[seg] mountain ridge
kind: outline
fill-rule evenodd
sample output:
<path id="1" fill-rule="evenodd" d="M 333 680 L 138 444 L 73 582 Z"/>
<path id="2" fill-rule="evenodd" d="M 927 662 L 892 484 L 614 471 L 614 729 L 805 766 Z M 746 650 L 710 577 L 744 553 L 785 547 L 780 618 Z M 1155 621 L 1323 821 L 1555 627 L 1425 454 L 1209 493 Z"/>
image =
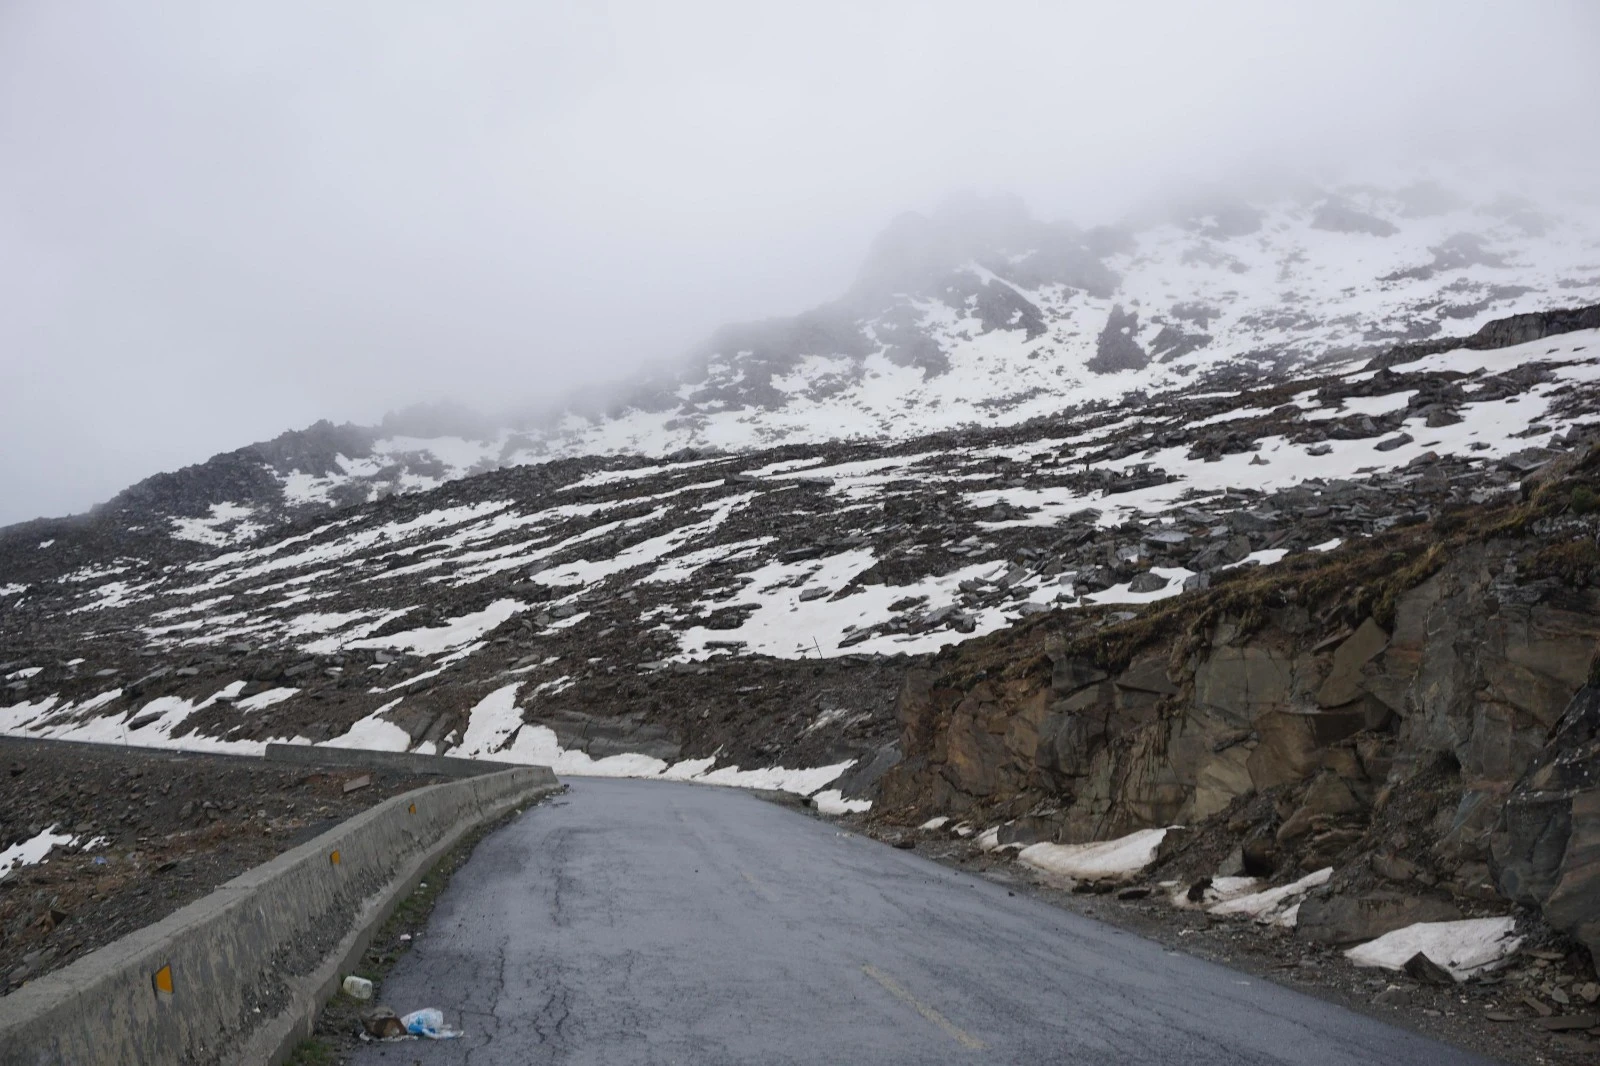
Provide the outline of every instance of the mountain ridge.
<path id="1" fill-rule="evenodd" d="M 491 418 L 451 404 L 417 405 L 371 426 L 322 422 L 139 481 L 94 509 L 171 523 L 197 537 L 242 536 L 283 521 L 394 492 L 415 491 L 495 467 L 568 455 L 726 450 L 829 439 L 902 439 L 943 429 L 1022 422 L 1059 410 L 1159 389 L 1223 387 L 1251 376 L 1362 358 L 1507 316 L 1600 300 L 1600 228 L 1582 218 L 1554 245 L 1551 218 L 1520 202 L 1478 202 L 1422 182 L 1395 190 L 1303 188 L 1260 206 L 1218 195 L 1130 223 L 1089 229 L 1035 220 L 1015 197 L 960 197 L 932 215 L 903 214 L 871 244 L 856 279 L 840 299 L 796 315 L 727 325 L 677 363 L 612 396 L 578 397 L 546 414 Z M 1296 280 L 1348 305 L 1349 314 L 1309 313 L 1314 293 L 1295 289 Z M 1313 245 L 1327 261 L 1321 271 L 1310 268 Z"/>

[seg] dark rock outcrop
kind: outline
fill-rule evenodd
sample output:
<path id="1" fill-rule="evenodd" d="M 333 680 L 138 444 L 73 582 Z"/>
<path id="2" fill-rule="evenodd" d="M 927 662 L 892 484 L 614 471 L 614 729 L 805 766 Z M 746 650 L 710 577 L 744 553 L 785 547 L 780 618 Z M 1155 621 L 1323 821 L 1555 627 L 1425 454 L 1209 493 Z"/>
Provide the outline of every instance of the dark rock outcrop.
<path id="1" fill-rule="evenodd" d="M 1487 323 L 1474 334 L 1465 338 L 1445 338 L 1395 346 L 1369 362 L 1367 369 L 1387 368 L 1453 349 L 1492 350 L 1580 330 L 1600 328 L 1600 304 L 1577 308 L 1559 309 L 1514 315 Z"/>
<path id="2" fill-rule="evenodd" d="M 1096 355 L 1087 362 L 1087 368 L 1098 375 L 1121 371 L 1142 369 L 1150 363 L 1150 357 L 1136 339 L 1138 327 L 1138 313 L 1125 311 L 1119 303 L 1114 305 L 1098 338 Z"/>
<path id="3" fill-rule="evenodd" d="M 1315 210 L 1311 224 L 1313 228 L 1343 233 L 1363 233 L 1381 237 L 1393 236 L 1399 230 L 1393 223 L 1366 212 L 1339 198 L 1330 198 L 1319 205 Z"/>
<path id="4" fill-rule="evenodd" d="M 1222 581 L 1167 616 L 1192 618 L 1187 633 L 1129 620 L 1127 633 L 1038 623 L 962 647 L 907 685 L 900 706 L 904 760 L 883 779 L 883 815 L 920 819 L 945 811 L 982 823 L 1026 822 L 1035 838 L 1074 844 L 1161 825 L 1218 823 L 1252 873 L 1290 875 L 1335 866 L 1336 888 L 1303 904 L 1303 935 L 1329 943 L 1352 943 L 1410 923 L 1458 918 L 1462 901 L 1525 903 L 1593 949 L 1600 941 L 1600 695 L 1589 689 L 1562 714 L 1585 681 L 1600 638 L 1600 588 L 1584 576 L 1564 581 L 1550 562 L 1528 564 L 1524 541 L 1459 535 L 1450 549 L 1432 548 L 1428 530 L 1412 526 L 1410 553 L 1373 549 L 1372 566 L 1331 559 L 1326 579 L 1312 568 L 1245 592 L 1238 578 Z M 1557 508 L 1565 490 L 1535 481 L 1540 498 Z M 1333 599 L 1305 598 L 1318 587 Z M 1565 459 L 1567 473 L 1587 468 Z"/>
<path id="5" fill-rule="evenodd" d="M 1541 908 L 1548 922 L 1585 943 L 1600 960 L 1600 688 L 1586 686 L 1574 697 L 1544 746 L 1506 801 L 1491 841 L 1495 883 L 1502 893 L 1515 901 Z"/>

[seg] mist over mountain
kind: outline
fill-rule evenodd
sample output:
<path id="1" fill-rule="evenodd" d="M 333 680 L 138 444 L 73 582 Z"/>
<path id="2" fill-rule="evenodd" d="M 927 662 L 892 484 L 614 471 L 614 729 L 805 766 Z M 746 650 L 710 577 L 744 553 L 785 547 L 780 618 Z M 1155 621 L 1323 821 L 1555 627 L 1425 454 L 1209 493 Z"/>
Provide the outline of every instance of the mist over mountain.
<path id="1" fill-rule="evenodd" d="M 836 299 L 796 315 L 728 325 L 679 357 L 659 359 L 651 375 L 566 393 L 492 414 L 449 400 L 415 404 L 368 426 L 321 423 L 134 486 L 107 504 L 112 509 L 163 498 L 174 519 L 203 518 L 228 507 L 234 529 L 258 530 L 262 521 L 433 487 L 473 473 L 561 457 L 626 453 L 657 458 L 691 449 L 709 453 L 834 440 L 895 440 L 959 428 L 1013 425 L 1143 395 L 1223 389 L 1359 362 L 1397 343 L 1468 333 L 1508 315 L 1600 301 L 1600 212 L 1579 201 L 1539 205 L 1497 190 L 1420 179 L 1392 188 L 1295 184 L 1256 202 L 1212 192 L 1121 223 L 1088 228 L 1037 219 L 1017 197 L 962 195 L 929 212 L 901 214 L 871 244 L 855 280 Z"/>
<path id="2" fill-rule="evenodd" d="M 949 262 L 969 236 L 904 231 L 872 253 L 889 221 L 908 210 L 930 218 L 959 191 L 1020 197 L 1033 220 L 1142 230 L 1186 212 L 1360 183 L 1398 190 L 1423 173 L 1482 203 L 1463 175 L 1497 172 L 1496 187 L 1542 202 L 1596 187 L 1594 13 L 1585 4 L 1485 5 L 1355 3 L 1335 19 L 1314 8 L 1244 0 L 1215 6 L 1003 3 L 978 25 L 959 3 L 816 4 L 763 10 L 713 0 L 684 4 L 669 19 L 647 3 L 595 9 L 471 0 L 444 18 L 421 3 L 331 13 L 299 3 L 238 8 L 175 0 L 147 19 L 109 5 L 11 4 L 0 15 L 0 283 L 10 295 L 0 334 L 8 387 L 0 398 L 0 500 L 0 522 L 84 510 L 141 478 L 322 420 L 373 426 L 388 412 L 446 399 L 500 416 L 626 402 L 651 365 L 674 380 L 678 360 L 727 323 L 788 316 L 868 292 L 872 279 Z M 979 217 L 982 228 L 1029 225 Z"/>

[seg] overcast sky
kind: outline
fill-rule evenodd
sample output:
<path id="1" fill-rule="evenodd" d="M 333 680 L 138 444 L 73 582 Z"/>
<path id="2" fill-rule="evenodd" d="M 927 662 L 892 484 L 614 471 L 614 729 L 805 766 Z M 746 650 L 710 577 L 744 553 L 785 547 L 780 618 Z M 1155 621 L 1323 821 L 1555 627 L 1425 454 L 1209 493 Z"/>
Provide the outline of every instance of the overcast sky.
<path id="1" fill-rule="evenodd" d="M 366 422 L 418 401 L 451 398 L 489 408 L 545 398 L 679 352 L 727 320 L 793 312 L 839 294 L 873 235 L 895 213 L 929 207 L 954 190 L 1016 191 L 1042 216 L 1106 222 L 1156 192 L 1277 166 L 1393 164 L 1477 154 L 1570 170 L 1594 159 L 1600 7 L 1592 2 L 1171 3 L 833 2 L 401 2 L 3 0 L 0 24 L 0 522 L 83 510 L 139 478 L 325 418 Z"/>

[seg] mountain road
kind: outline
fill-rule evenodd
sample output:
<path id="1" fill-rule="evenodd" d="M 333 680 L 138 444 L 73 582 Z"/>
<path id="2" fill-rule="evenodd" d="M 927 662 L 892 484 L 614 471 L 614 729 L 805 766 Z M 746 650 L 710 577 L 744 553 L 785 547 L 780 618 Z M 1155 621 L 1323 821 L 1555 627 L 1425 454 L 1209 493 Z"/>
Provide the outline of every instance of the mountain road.
<path id="1" fill-rule="evenodd" d="M 444 892 L 426 930 L 385 981 L 382 999 L 400 1012 L 433 1005 L 466 1031 L 462 1040 L 367 1044 L 353 1055 L 357 1064 L 801 1064 L 1019 1063 L 1351 1066 L 1376 1062 L 1472 1066 L 1485 1060 L 1295 991 L 1191 957 L 737 790 L 661 782 L 578 778 L 567 794 L 530 810 L 484 839 Z"/>

